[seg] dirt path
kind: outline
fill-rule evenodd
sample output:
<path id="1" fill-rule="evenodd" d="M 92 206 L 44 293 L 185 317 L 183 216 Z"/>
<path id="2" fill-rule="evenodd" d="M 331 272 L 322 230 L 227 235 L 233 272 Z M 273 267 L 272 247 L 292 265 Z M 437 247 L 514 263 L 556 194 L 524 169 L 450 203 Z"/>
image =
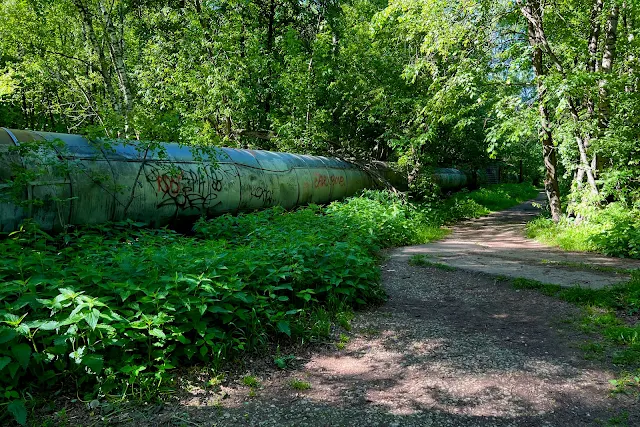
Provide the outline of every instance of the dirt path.
<path id="1" fill-rule="evenodd" d="M 624 270 L 640 268 L 640 260 L 634 260 L 615 258 L 594 254 L 566 252 L 540 244 L 523 236 L 525 224 L 539 214 L 539 209 L 533 205 L 543 203 L 545 197 L 542 192 L 537 199 L 504 211 L 498 212 L 482 218 L 464 222 L 455 227 L 452 234 L 442 241 L 426 245 L 402 248 L 394 252 L 391 256 L 405 258 L 418 254 L 424 255 L 428 261 L 446 264 L 460 269 L 513 278 L 523 278 L 565 286 L 578 285 L 584 287 L 597 288 L 628 280 L 628 275 L 616 273 L 614 269 Z M 599 270 L 611 270 L 605 272 Z"/>
<path id="2" fill-rule="evenodd" d="M 600 257 L 565 254 L 540 246 L 521 237 L 521 223 L 534 214 L 529 205 L 459 225 L 448 239 L 435 244 L 393 250 L 382 268 L 384 285 L 390 300 L 379 309 L 357 314 L 344 349 L 339 350 L 334 343 L 318 348 L 298 360 L 295 369 L 284 371 L 263 366 L 257 360 L 246 369 L 258 376 L 262 386 L 253 392 L 237 380 L 215 391 L 206 391 L 196 387 L 177 404 L 166 406 L 151 416 L 124 414 L 110 420 L 126 425 L 313 426 L 561 426 L 606 425 L 611 421 L 623 420 L 626 425 L 640 425 L 640 409 L 635 398 L 624 396 L 611 397 L 608 381 L 614 374 L 599 362 L 584 361 L 579 345 L 585 337 L 569 322 L 579 313 L 577 308 L 532 291 L 519 291 L 485 273 L 508 274 L 554 281 L 558 278 L 569 284 L 578 280 L 595 287 L 605 280 L 620 280 L 618 276 L 591 270 L 577 271 L 535 263 L 542 258 L 620 266 L 621 262 Z M 430 267 L 414 267 L 407 263 L 408 257 L 417 253 L 427 254 L 463 268 L 451 271 Z M 312 388 L 302 391 L 294 390 L 289 383 L 294 379 L 308 382 Z M 499 266 L 514 262 L 508 271 Z"/>

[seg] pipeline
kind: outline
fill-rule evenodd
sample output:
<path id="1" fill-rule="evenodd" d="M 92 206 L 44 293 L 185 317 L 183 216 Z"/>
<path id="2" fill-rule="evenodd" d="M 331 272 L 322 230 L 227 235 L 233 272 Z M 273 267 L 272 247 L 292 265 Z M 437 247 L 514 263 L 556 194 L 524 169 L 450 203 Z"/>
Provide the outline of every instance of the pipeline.
<path id="1" fill-rule="evenodd" d="M 25 219 L 31 218 L 44 230 L 60 230 L 69 225 L 96 224 L 127 219 L 158 227 L 179 221 L 186 222 L 200 217 L 252 211 L 278 205 L 287 209 L 311 203 L 324 204 L 356 194 L 362 189 L 376 187 L 372 175 L 357 166 L 342 159 L 255 150 L 211 147 L 186 147 L 173 143 L 144 144 L 136 141 L 91 140 L 79 135 L 0 128 L 0 232 L 15 231 Z"/>
<path id="2" fill-rule="evenodd" d="M 445 192 L 459 190 L 467 185 L 467 177 L 465 173 L 455 168 L 434 168 L 432 171 L 432 178 L 437 185 Z M 386 181 L 401 191 L 409 191 L 406 172 L 393 163 L 378 161 L 372 162 L 372 169 Z"/>

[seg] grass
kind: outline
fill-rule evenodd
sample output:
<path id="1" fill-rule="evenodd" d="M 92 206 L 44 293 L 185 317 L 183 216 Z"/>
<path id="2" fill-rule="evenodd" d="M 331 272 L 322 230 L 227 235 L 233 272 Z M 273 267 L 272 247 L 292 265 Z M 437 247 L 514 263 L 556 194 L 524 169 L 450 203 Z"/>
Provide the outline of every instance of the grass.
<path id="1" fill-rule="evenodd" d="M 335 343 L 336 347 L 338 350 L 342 350 L 346 348 L 347 343 L 350 341 L 350 337 L 346 335 L 342 334 L 339 336 L 339 340 Z"/>
<path id="2" fill-rule="evenodd" d="M 290 379 L 289 385 L 292 389 L 296 390 L 301 391 L 307 390 L 311 388 L 311 383 L 296 379 L 292 379 L 291 381 Z"/>
<path id="3" fill-rule="evenodd" d="M 608 360 L 620 368 L 621 372 L 618 378 L 611 381 L 617 392 L 640 392 L 640 386 L 640 272 L 634 272 L 630 281 L 626 283 L 600 289 L 589 289 L 576 287 L 566 288 L 551 284 L 546 284 L 526 279 L 516 279 L 512 282 L 514 287 L 518 289 L 532 289 L 581 307 L 584 312 L 580 321 L 580 328 L 585 332 L 596 336 L 595 340 L 585 343 L 582 347 L 587 359 Z"/>
<path id="4" fill-rule="evenodd" d="M 414 255 L 408 260 L 409 265 L 423 267 L 431 267 L 440 269 L 446 271 L 456 271 L 456 268 L 443 263 L 429 261 L 426 255 L 418 254 L 419 255 Z"/>
<path id="5" fill-rule="evenodd" d="M 354 317 L 354 313 L 351 311 L 345 311 L 338 313 L 336 316 L 336 323 L 341 326 L 344 330 L 349 331 L 352 329 L 351 322 Z"/>
<path id="6" fill-rule="evenodd" d="M 467 217 L 477 217 L 512 207 L 534 198 L 538 195 L 539 190 L 529 183 L 521 184 L 497 184 L 488 186 L 472 192 L 460 192 L 451 197 L 449 202 L 454 209 L 458 209 Z"/>
<path id="7" fill-rule="evenodd" d="M 640 211 L 628 208 L 620 203 L 612 203 L 602 208 L 593 210 L 586 216 L 580 220 L 568 217 L 564 217 L 557 223 L 543 216 L 539 217 L 527 224 L 527 236 L 549 245 L 558 247 L 564 250 L 596 252 L 612 256 L 634 258 L 640 259 Z"/>
<path id="8" fill-rule="evenodd" d="M 242 378 L 242 381 L 243 385 L 253 388 L 259 388 L 261 384 L 257 378 L 257 377 L 251 375 L 247 375 Z"/>
<path id="9" fill-rule="evenodd" d="M 89 401 L 97 398 L 149 401 L 176 388 L 174 370 L 179 366 L 205 365 L 215 370 L 240 353 L 262 349 L 270 343 L 319 341 L 329 336 L 333 322 L 349 331 L 353 310 L 383 301 L 385 297 L 379 282 L 379 250 L 386 247 L 426 243 L 449 233 L 442 225 L 481 215 L 491 209 L 515 204 L 533 187 L 508 185 L 462 194 L 440 203 L 414 204 L 390 192 L 374 191 L 323 207 L 311 205 L 288 213 L 279 208 L 235 216 L 227 215 L 196 223 L 193 235 L 186 236 L 167 229 L 150 229 L 131 221 L 74 228 L 60 235 L 50 235 L 27 222 L 20 231 L 0 240 L 0 352 L 0 405 L 9 409 L 0 415 L 0 422 L 6 421 L 6 412 L 20 422 L 26 422 L 27 406 L 37 403 L 32 397 L 61 387 L 62 379 L 73 378 L 74 388 L 68 392 Z M 508 199 L 505 203 L 495 203 L 501 197 Z M 280 364 L 286 366 L 288 361 L 281 357 Z"/>
<path id="10" fill-rule="evenodd" d="M 557 224 L 553 222 L 550 218 L 542 217 L 538 217 L 527 224 L 527 236 L 547 245 L 558 247 L 566 251 L 593 252 L 597 251 L 596 245 L 591 241 L 591 237 L 599 234 L 602 229 L 600 225 L 596 224 L 585 223 L 578 225 L 570 219 L 564 218 Z"/>

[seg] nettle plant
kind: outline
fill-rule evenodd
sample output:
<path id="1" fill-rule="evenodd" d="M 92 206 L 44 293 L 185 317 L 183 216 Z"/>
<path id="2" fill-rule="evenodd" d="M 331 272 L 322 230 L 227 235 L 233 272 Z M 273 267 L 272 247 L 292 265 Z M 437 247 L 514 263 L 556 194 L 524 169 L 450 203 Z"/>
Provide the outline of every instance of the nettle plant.
<path id="1" fill-rule="evenodd" d="M 54 386 L 85 394 L 85 398 L 147 398 L 172 385 L 172 369 L 197 362 L 218 367 L 228 356 L 263 346 L 268 341 L 308 338 L 328 333 L 327 320 L 337 312 L 383 299 L 375 251 L 384 245 L 401 243 L 410 237 L 407 217 L 400 202 L 357 198 L 325 208 L 314 206 L 287 213 L 280 208 L 234 217 L 228 215 L 195 224 L 195 236 L 186 237 L 165 229 L 153 230 L 131 221 L 68 230 L 55 236 L 47 234 L 32 223 L 25 223 L 21 230 L 0 241 L 0 372 L 1 402 L 19 423 L 24 423 L 31 394 Z"/>
<path id="2" fill-rule="evenodd" d="M 173 385 L 173 369 L 194 363 L 217 367 L 234 355 L 261 347 L 267 343 L 327 336 L 333 322 L 344 318 L 339 313 L 385 299 L 380 285 L 377 251 L 384 247 L 422 243 L 442 236 L 441 225 L 459 214 L 446 203 L 436 206 L 416 205 L 390 192 L 368 191 L 359 196 L 324 207 L 312 205 L 289 213 L 278 207 L 251 214 L 227 215 L 208 220 L 200 219 L 194 226 L 194 236 L 184 236 L 167 229 L 147 229 L 144 224 L 128 221 L 68 229 L 57 235 L 46 234 L 32 222 L 25 223 L 20 230 L 0 240 L 0 376 L 0 402 L 20 423 L 25 423 L 30 396 L 53 387 L 82 395 L 87 399 L 148 399 Z"/>

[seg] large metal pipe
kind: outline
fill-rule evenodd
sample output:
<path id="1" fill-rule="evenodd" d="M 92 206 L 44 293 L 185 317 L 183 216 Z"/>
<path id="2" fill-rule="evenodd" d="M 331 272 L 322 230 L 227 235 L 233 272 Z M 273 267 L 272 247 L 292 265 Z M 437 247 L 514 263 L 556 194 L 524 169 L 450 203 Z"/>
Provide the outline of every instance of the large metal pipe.
<path id="1" fill-rule="evenodd" d="M 449 191 L 454 191 L 459 190 L 467 185 L 467 177 L 465 173 L 455 168 L 433 168 L 431 176 L 434 181 L 442 190 Z M 375 171 L 380 175 L 388 182 L 395 187 L 402 191 L 406 191 L 409 189 L 406 172 L 393 163 L 374 161 L 372 165 Z"/>
<path id="2" fill-rule="evenodd" d="M 467 177 L 465 173 L 457 169 L 451 168 L 435 168 L 433 176 L 435 181 L 442 190 L 452 191 L 459 190 L 467 185 Z"/>
<path id="3" fill-rule="evenodd" d="M 91 140 L 79 135 L 0 128 L 0 232 L 15 231 L 23 220 L 31 218 L 45 230 L 59 230 L 68 225 L 96 224 L 128 218 L 154 226 L 162 226 L 177 220 L 256 210 L 278 205 L 289 208 L 310 203 L 322 204 L 354 195 L 360 190 L 375 186 L 371 175 L 354 164 L 333 158 L 254 150 L 210 147 L 186 147 L 173 143 L 152 144 L 128 141 Z M 436 168 L 433 173 L 434 180 L 445 190 L 460 189 L 466 184 L 466 176 L 457 169 Z M 385 163 L 379 162 L 375 165 L 377 173 L 399 188 L 407 188 L 406 177 Z"/>
<path id="4" fill-rule="evenodd" d="M 56 230 L 69 225 L 93 224 L 128 218 L 155 226 L 162 226 L 176 219 L 250 211 L 278 205 L 289 208 L 310 203 L 322 204 L 353 195 L 362 189 L 374 186 L 370 175 L 353 164 L 334 158 L 231 148 L 201 147 L 189 148 L 172 143 L 148 144 L 100 140 L 94 141 L 78 135 L 5 129 L 0 127 L 0 231 L 13 231 L 25 218 L 33 218 L 43 229 Z"/>

